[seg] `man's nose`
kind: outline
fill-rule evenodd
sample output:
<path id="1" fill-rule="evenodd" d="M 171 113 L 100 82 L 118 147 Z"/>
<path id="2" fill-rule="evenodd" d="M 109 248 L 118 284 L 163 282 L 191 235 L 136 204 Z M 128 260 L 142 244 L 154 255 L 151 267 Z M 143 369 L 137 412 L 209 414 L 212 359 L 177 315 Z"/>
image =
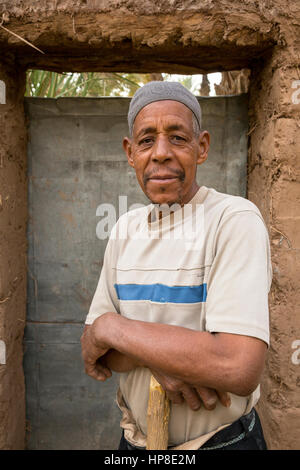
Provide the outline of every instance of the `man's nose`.
<path id="1" fill-rule="evenodd" d="M 162 135 L 158 135 L 155 142 L 154 146 L 152 148 L 152 160 L 162 162 L 166 160 L 170 160 L 173 156 L 171 145 L 167 136 Z"/>

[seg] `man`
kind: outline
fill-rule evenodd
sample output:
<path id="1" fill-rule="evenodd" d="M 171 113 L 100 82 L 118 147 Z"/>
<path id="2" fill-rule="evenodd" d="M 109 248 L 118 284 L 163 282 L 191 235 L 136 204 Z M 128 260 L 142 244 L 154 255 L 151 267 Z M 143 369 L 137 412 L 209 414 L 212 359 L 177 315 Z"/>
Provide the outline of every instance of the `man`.
<path id="1" fill-rule="evenodd" d="M 120 218 L 107 245 L 101 276 L 86 321 L 86 325 L 81 341 L 86 373 L 100 381 L 110 378 L 112 369 L 120 373 L 120 386 L 117 399 L 123 414 L 121 425 L 123 433 L 119 449 L 140 449 L 145 447 L 147 432 L 146 415 L 151 373 L 161 383 L 171 401 L 169 428 L 169 447 L 179 449 L 266 449 L 258 414 L 253 408 L 259 397 L 259 383 L 269 342 L 268 311 L 268 296 L 272 275 L 268 233 L 258 208 L 246 199 L 221 193 L 205 186 L 199 187 L 196 181 L 196 169 L 208 158 L 209 134 L 202 129 L 200 107 L 196 98 L 179 83 L 152 82 L 138 90 L 131 102 L 128 117 L 130 138 L 124 138 L 123 145 L 129 163 L 135 170 L 138 183 L 151 202 L 149 206 L 129 212 Z M 189 230 L 183 232 L 182 227 L 190 226 Z"/>

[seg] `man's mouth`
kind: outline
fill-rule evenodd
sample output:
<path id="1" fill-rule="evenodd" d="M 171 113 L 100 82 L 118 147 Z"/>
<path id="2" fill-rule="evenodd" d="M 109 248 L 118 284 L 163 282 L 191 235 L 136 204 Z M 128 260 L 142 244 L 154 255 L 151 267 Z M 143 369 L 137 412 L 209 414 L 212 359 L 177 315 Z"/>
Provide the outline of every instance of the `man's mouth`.
<path id="1" fill-rule="evenodd" d="M 179 181 L 183 182 L 185 178 L 185 173 L 179 170 L 159 172 L 155 173 L 156 172 L 146 174 L 144 180 L 144 184 L 146 184 L 149 182 L 160 185 L 165 184 L 170 184 Z"/>
<path id="2" fill-rule="evenodd" d="M 178 176 L 174 175 L 154 175 L 149 178 L 146 180 L 153 182 L 151 183 L 155 183 L 162 184 L 171 183 L 177 180 L 178 180 Z"/>

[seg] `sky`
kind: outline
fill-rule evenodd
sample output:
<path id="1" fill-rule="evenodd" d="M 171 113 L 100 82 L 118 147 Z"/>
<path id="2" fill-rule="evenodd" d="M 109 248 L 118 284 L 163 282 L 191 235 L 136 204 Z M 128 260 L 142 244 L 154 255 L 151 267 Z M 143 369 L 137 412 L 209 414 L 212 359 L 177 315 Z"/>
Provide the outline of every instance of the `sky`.
<path id="1" fill-rule="evenodd" d="M 208 74 L 208 78 L 210 83 L 210 91 L 211 89 L 210 95 L 215 97 L 214 84 L 219 84 L 221 80 L 222 76 L 222 74 L 218 72 L 216 73 L 214 73 Z M 202 79 L 202 75 L 194 75 L 192 79 L 193 83 L 193 87 L 194 85 L 198 90 L 200 87 L 200 86 Z"/>
<path id="2" fill-rule="evenodd" d="M 214 73 L 208 74 L 208 78 L 210 83 L 210 96 L 215 96 L 214 84 L 219 84 L 221 80 L 222 76 L 222 74 L 218 72 Z M 191 91 L 195 92 L 200 89 L 201 84 L 202 80 L 202 75 L 198 74 L 200 75 L 193 75 L 192 78 L 193 89 Z M 175 81 L 179 79 L 188 76 L 172 74 L 169 78 L 169 81 L 173 80 Z"/>

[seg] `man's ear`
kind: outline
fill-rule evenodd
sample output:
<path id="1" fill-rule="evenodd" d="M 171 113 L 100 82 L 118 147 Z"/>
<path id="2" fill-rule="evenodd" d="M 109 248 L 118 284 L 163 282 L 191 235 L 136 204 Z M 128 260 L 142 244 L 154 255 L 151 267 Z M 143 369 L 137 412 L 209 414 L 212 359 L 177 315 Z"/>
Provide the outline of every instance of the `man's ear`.
<path id="1" fill-rule="evenodd" d="M 208 156 L 209 147 L 210 143 L 210 135 L 208 131 L 202 131 L 200 134 L 198 141 L 199 146 L 198 150 L 198 154 L 197 163 L 199 165 L 203 163 L 204 163 Z"/>
<path id="2" fill-rule="evenodd" d="M 123 148 L 126 154 L 129 165 L 134 168 L 134 162 L 132 156 L 132 144 L 131 140 L 127 137 L 124 137 L 123 142 Z"/>

